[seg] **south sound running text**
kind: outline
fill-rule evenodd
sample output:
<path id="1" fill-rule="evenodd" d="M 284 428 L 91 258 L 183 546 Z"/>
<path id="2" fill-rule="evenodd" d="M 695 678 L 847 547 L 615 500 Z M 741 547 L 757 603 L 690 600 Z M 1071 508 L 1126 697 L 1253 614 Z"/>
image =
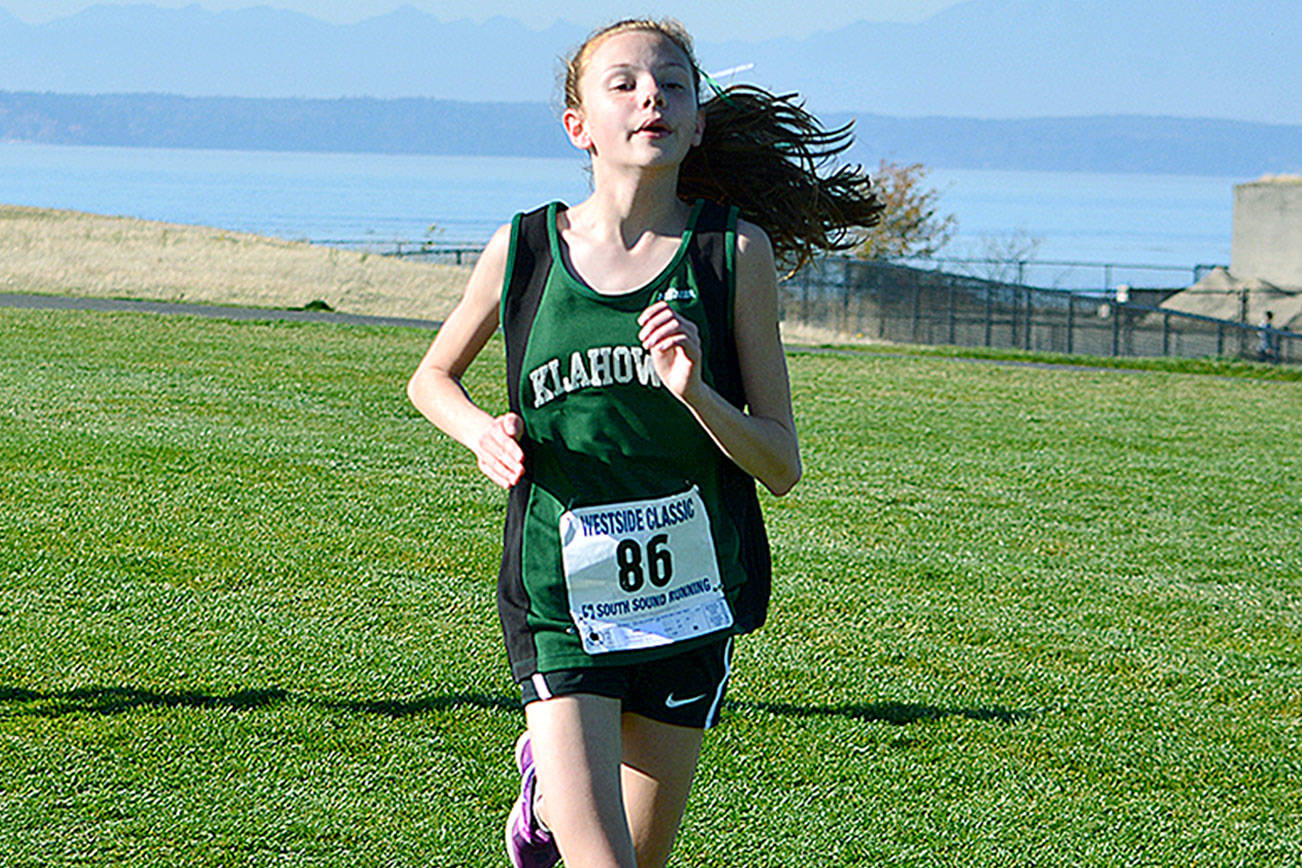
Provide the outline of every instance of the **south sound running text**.
<path id="1" fill-rule="evenodd" d="M 596 603 L 585 603 L 580 606 L 580 614 L 583 618 L 591 620 L 605 620 L 658 609 L 677 601 L 711 591 L 713 587 L 710 578 L 703 578 L 672 589 L 666 593 L 653 593 L 627 599 Z"/>

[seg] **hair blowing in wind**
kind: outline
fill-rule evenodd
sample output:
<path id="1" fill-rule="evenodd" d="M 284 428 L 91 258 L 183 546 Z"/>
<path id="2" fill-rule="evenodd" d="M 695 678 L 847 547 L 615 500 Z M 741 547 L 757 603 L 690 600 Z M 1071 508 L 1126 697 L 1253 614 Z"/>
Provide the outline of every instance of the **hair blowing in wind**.
<path id="1" fill-rule="evenodd" d="M 759 87 L 742 84 L 720 89 L 701 105 L 706 121 L 702 142 L 690 150 L 679 171 L 678 196 L 689 201 L 701 197 L 739 208 L 743 217 L 766 230 L 780 265 L 793 271 L 821 252 L 843 251 L 855 246 L 861 233 L 855 231 L 878 223 L 883 207 L 862 167 L 837 163 L 837 158 L 853 144 L 852 123 L 826 130 L 795 94 L 777 95 Z M 598 30 L 566 61 L 564 95 L 566 107 L 581 106 L 578 84 L 590 54 L 603 39 L 632 29 L 661 33 L 686 54 L 696 75 L 698 96 L 701 76 L 689 33 L 675 20 L 628 19 Z"/>
<path id="2" fill-rule="evenodd" d="M 741 215 L 767 232 L 777 261 L 792 272 L 821 252 L 849 250 L 859 241 L 859 229 L 877 225 L 883 205 L 875 194 L 869 175 L 858 165 L 837 164 L 837 158 L 853 144 L 852 123 L 826 130 L 795 94 L 778 95 L 750 84 L 720 88 L 700 107 L 706 117 L 706 133 L 697 147 L 691 148 L 678 173 L 678 198 L 690 200 L 700 197 L 741 209 Z M 605 38 L 632 30 L 652 31 L 674 42 L 691 63 L 700 95 L 700 67 L 685 27 L 676 21 L 629 18 L 594 32 L 565 62 L 564 99 L 566 109 L 583 105 L 578 85 L 592 52 Z"/>
<path id="3" fill-rule="evenodd" d="M 873 191 L 869 177 L 858 166 L 836 165 L 835 158 L 852 144 L 851 124 L 828 130 L 791 95 L 778 96 L 755 86 L 732 85 L 705 103 L 706 126 L 702 144 L 690 151 L 679 172 L 679 196 L 688 199 L 700 196 L 740 208 L 743 216 L 766 229 L 779 262 L 794 270 L 820 252 L 851 249 L 858 239 L 854 229 L 877 224 L 883 207 Z"/>

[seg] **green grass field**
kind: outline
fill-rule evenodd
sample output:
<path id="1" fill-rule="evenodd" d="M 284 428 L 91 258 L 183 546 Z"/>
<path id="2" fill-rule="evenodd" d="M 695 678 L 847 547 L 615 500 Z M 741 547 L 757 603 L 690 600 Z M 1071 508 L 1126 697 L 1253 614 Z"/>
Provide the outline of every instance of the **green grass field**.
<path id="1" fill-rule="evenodd" d="M 790 359 L 807 476 L 787 499 L 764 499 L 779 569 L 769 625 L 741 643 L 723 725 L 710 735 L 675 866 L 1007 865 L 1274 865 L 1302 861 L 1302 383 L 1237 376 L 1031 367 L 879 353 L 794 352 Z M 407 404 L 402 388 L 430 336 L 415 330 L 226 322 L 124 314 L 0 311 L 0 865 L 263 865 L 504 866 L 500 831 L 516 787 L 509 749 L 523 722 L 500 648 L 493 599 L 504 497 Z M 500 342 L 470 372 L 471 393 L 502 407 Z"/>

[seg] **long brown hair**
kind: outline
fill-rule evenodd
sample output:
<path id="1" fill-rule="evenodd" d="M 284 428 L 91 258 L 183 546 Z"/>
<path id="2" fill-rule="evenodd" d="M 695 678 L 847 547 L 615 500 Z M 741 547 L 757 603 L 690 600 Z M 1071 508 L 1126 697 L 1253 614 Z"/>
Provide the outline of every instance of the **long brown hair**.
<path id="1" fill-rule="evenodd" d="M 854 229 L 877 224 L 882 208 L 867 174 L 858 166 L 836 165 L 835 158 L 852 145 L 852 124 L 826 130 L 794 94 L 777 95 L 756 86 L 738 85 L 718 89 L 711 80 L 715 95 L 700 104 L 706 120 L 702 144 L 692 148 L 679 169 L 678 196 L 689 201 L 701 197 L 739 208 L 743 217 L 762 227 L 769 236 L 779 263 L 794 270 L 819 252 L 850 249 L 857 241 Z M 625 19 L 595 32 L 565 61 L 564 108 L 581 108 L 579 82 L 595 46 L 610 36 L 629 31 L 652 31 L 671 41 L 684 53 L 696 73 L 695 88 L 700 101 L 700 73 L 688 31 L 674 19 Z"/>

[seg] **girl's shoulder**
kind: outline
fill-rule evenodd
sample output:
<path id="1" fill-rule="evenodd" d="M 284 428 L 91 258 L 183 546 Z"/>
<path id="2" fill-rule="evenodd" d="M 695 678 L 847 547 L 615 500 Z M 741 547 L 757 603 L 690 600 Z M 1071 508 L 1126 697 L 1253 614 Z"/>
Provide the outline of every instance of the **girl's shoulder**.
<path id="1" fill-rule="evenodd" d="M 462 302 L 467 305 L 492 308 L 500 298 L 507 273 L 511 250 L 512 224 L 508 223 L 498 227 L 477 258 L 469 276 Z"/>
<path id="2" fill-rule="evenodd" d="M 509 258 L 513 231 L 513 223 L 507 223 L 499 226 L 495 231 L 480 253 L 475 265 L 475 270 L 486 269 L 504 273 Z"/>
<path id="3" fill-rule="evenodd" d="M 736 233 L 738 263 L 743 267 L 752 264 L 758 267 L 774 267 L 774 255 L 771 241 L 766 231 L 755 223 L 742 218 L 738 220 Z"/>
<path id="4" fill-rule="evenodd" d="M 698 202 L 700 214 L 695 225 L 696 232 L 716 232 L 733 231 L 736 237 L 736 250 L 739 255 L 760 256 L 762 259 L 766 252 L 769 259 L 773 257 L 772 246 L 767 232 L 759 225 L 740 216 L 737 209 L 708 198 Z"/>

